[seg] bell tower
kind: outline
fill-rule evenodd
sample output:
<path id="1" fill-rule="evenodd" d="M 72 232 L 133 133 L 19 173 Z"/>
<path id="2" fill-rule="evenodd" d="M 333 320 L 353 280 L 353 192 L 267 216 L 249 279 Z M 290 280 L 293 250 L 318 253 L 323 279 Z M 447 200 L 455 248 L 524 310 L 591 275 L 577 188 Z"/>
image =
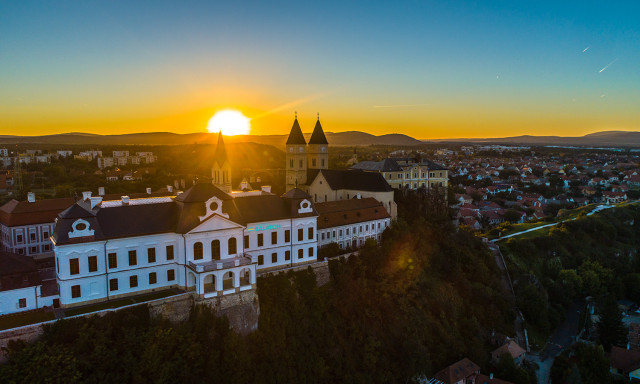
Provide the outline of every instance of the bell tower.
<path id="1" fill-rule="evenodd" d="M 319 113 L 318 118 L 308 144 L 308 160 L 307 167 L 310 169 L 328 169 L 328 143 L 319 120 Z"/>
<path id="2" fill-rule="evenodd" d="M 220 131 L 218 138 L 212 169 L 212 184 L 227 193 L 230 193 L 232 189 L 231 178 L 231 168 L 227 156 L 226 150 L 221 132 Z"/>
<path id="3" fill-rule="evenodd" d="M 302 133 L 297 117 L 297 113 L 296 113 L 294 122 L 286 143 L 286 189 L 287 191 L 300 185 L 306 184 L 307 172 L 307 168 L 306 141 Z"/>

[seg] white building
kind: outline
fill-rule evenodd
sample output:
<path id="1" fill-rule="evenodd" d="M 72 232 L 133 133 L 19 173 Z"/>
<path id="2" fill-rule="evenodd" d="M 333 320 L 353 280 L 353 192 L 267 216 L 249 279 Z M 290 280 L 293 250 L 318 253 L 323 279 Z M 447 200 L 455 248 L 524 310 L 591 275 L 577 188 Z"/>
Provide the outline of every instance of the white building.
<path id="1" fill-rule="evenodd" d="M 120 200 L 108 201 L 88 196 L 59 215 L 53 238 L 55 246 L 57 280 L 60 287 L 60 302 L 62 306 L 72 306 L 173 287 L 194 290 L 202 297 L 212 297 L 254 288 L 257 269 L 289 266 L 316 260 L 317 252 L 316 229 L 317 215 L 309 198 L 304 192 L 295 189 L 282 196 L 261 191 L 254 194 L 228 194 L 211 184 L 197 184 L 175 198 L 170 197 L 131 199 L 124 197 Z"/>
<path id="2" fill-rule="evenodd" d="M 58 150 L 57 152 L 58 156 L 64 158 L 71 157 L 73 153 L 72 152 L 71 150 Z"/>
<path id="3" fill-rule="evenodd" d="M 109 167 L 113 167 L 114 165 L 114 158 L 112 157 L 98 157 L 97 162 L 98 167 L 99 169 L 103 169 Z"/>
<path id="4" fill-rule="evenodd" d="M 315 207 L 319 215 L 318 220 L 318 248 L 333 243 L 337 243 L 340 249 L 361 247 L 367 239 L 381 240 L 381 236 L 385 229 L 390 225 L 391 217 L 382 203 L 373 198 L 366 198 L 360 199 L 356 199 L 334 201 L 323 203 L 317 203 Z"/>
<path id="5" fill-rule="evenodd" d="M 9 152 L 7 148 L 0 148 L 0 157 L 7 157 L 9 154 Z"/>

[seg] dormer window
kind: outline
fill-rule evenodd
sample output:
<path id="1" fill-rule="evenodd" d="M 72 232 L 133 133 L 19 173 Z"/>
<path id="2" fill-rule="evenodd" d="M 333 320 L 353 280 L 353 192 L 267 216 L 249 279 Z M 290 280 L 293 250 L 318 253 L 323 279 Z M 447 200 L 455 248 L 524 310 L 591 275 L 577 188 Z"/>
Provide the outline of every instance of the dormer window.
<path id="1" fill-rule="evenodd" d="M 94 230 L 90 228 L 90 223 L 83 219 L 77 219 L 72 225 L 72 230 L 68 234 L 69 238 L 74 238 L 90 236 L 94 236 Z"/>

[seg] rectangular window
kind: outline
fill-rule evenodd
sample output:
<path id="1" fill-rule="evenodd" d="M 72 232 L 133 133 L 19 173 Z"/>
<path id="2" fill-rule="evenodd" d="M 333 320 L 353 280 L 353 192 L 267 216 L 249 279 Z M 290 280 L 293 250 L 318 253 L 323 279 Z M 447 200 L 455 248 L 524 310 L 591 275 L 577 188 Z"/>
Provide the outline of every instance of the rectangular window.
<path id="1" fill-rule="evenodd" d="M 26 299 L 27 298 L 20 298 L 19 301 L 19 308 L 25 308 L 27 306 Z"/>
<path id="2" fill-rule="evenodd" d="M 79 260 L 78 258 L 74 258 L 69 260 L 70 264 L 70 274 L 73 275 L 79 274 Z"/>
<path id="3" fill-rule="evenodd" d="M 309 248 L 309 250 L 307 251 L 309 251 L 308 255 L 309 257 L 313 257 L 314 255 L 314 248 Z"/>
<path id="4" fill-rule="evenodd" d="M 44 231 L 43 234 L 43 238 L 45 239 L 49 238 L 49 233 L 48 231 Z"/>
<path id="5" fill-rule="evenodd" d="M 156 272 L 152 272 L 150 273 L 149 274 L 149 284 L 156 284 L 157 282 L 157 276 Z"/>
<path id="6" fill-rule="evenodd" d="M 290 257 L 291 255 L 289 250 L 285 251 L 285 261 L 289 261 L 290 259 Z"/>
<path id="7" fill-rule="evenodd" d="M 148 248 L 148 261 L 149 263 L 153 263 L 156 262 L 156 252 L 155 248 Z"/>
<path id="8" fill-rule="evenodd" d="M 30 233 L 30 240 L 32 241 L 36 241 L 36 234 L 34 233 Z"/>
<path id="9" fill-rule="evenodd" d="M 350 232 L 348 227 L 347 229 L 346 227 L 346 235 L 349 235 L 349 231 Z"/>
<path id="10" fill-rule="evenodd" d="M 174 258 L 174 247 L 173 245 L 170 245 L 166 246 L 166 259 L 169 260 L 173 260 Z"/>
<path id="11" fill-rule="evenodd" d="M 128 250 L 129 266 L 133 266 L 137 265 L 137 255 L 136 250 L 130 250 L 129 252 Z"/>
<path id="12" fill-rule="evenodd" d="M 33 254 L 37 253 L 37 247 L 30 247 L 30 252 Z"/>
<path id="13" fill-rule="evenodd" d="M 264 257 L 263 255 L 259 255 L 258 258 L 258 265 L 263 265 L 264 263 Z"/>
<path id="14" fill-rule="evenodd" d="M 310 240 L 314 239 L 314 229 L 313 227 L 309 227 L 308 230 L 308 239 Z"/>
<path id="15" fill-rule="evenodd" d="M 175 279 L 175 270 L 173 269 L 171 269 L 167 271 L 167 280 L 170 281 L 174 281 Z"/>
<path id="16" fill-rule="evenodd" d="M 277 253 L 272 253 L 271 260 L 271 261 L 273 264 L 277 263 L 278 256 Z"/>
<path id="17" fill-rule="evenodd" d="M 304 258 L 303 257 L 303 249 L 298 249 L 298 259 Z"/>
<path id="18" fill-rule="evenodd" d="M 109 253 L 108 256 L 108 266 L 110 269 L 117 268 L 117 253 L 113 252 L 115 253 Z"/>
<path id="19" fill-rule="evenodd" d="M 303 229 L 301 228 L 302 229 L 298 229 L 298 236 L 297 240 L 299 241 L 303 241 Z"/>
<path id="20" fill-rule="evenodd" d="M 129 281 L 130 279 L 130 288 L 134 288 L 138 286 L 138 279 L 137 275 L 132 275 L 134 276 L 130 276 Z"/>
<path id="21" fill-rule="evenodd" d="M 359 227 L 359 233 L 362 233 L 363 229 L 361 224 Z"/>
<path id="22" fill-rule="evenodd" d="M 72 298 L 77 298 L 81 296 L 81 289 L 80 285 L 75 285 L 71 287 L 71 292 Z"/>
<path id="23" fill-rule="evenodd" d="M 272 245 L 276 245 L 278 242 L 278 233 L 274 231 L 274 232 L 271 233 L 271 243 Z"/>
<path id="24" fill-rule="evenodd" d="M 336 238 L 336 232 L 337 231 L 333 230 L 332 235 L 333 238 Z"/>
<path id="25" fill-rule="evenodd" d="M 325 235 L 323 232 L 321 235 L 321 240 L 325 240 Z"/>
<path id="26" fill-rule="evenodd" d="M 45 244 L 44 246 L 43 244 L 43 250 L 46 251 L 50 251 L 50 246 L 49 244 Z"/>
<path id="27" fill-rule="evenodd" d="M 342 230 L 339 230 L 339 236 L 342 237 L 343 235 L 343 234 Z"/>
<path id="28" fill-rule="evenodd" d="M 246 235 L 244 237 L 244 248 L 249 248 L 249 237 L 250 236 Z"/>
<path id="29" fill-rule="evenodd" d="M 18 234 L 16 238 L 18 243 L 22 243 L 23 242 L 23 238 L 22 235 Z"/>
<path id="30" fill-rule="evenodd" d="M 289 243 L 290 241 L 290 230 L 285 230 L 285 243 Z"/>
<path id="31" fill-rule="evenodd" d="M 97 260 L 97 256 L 89 256 L 88 260 L 88 264 L 89 272 L 96 272 L 98 269 Z"/>
<path id="32" fill-rule="evenodd" d="M 117 291 L 118 289 L 118 279 L 110 279 L 109 282 L 109 290 L 112 291 Z"/>
<path id="33" fill-rule="evenodd" d="M 258 234 L 257 239 L 258 247 L 262 247 L 263 245 L 263 234 Z"/>

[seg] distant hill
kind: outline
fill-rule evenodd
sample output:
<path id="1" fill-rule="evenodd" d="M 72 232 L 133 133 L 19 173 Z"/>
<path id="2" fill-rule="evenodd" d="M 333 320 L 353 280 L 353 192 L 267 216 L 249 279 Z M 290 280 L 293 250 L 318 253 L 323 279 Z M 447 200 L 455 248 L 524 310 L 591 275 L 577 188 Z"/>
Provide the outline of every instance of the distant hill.
<path id="1" fill-rule="evenodd" d="M 8 135 L 0 136 L 0 142 L 5 144 L 26 143 L 57 144 L 85 144 L 90 145 L 94 144 L 111 145 L 161 145 L 210 144 L 216 143 L 217 134 L 202 133 L 180 134 L 167 132 L 139 133 L 115 135 L 99 135 L 75 132 L 71 133 L 37 136 L 14 136 Z M 356 131 L 335 133 L 327 132 L 326 136 L 329 144 L 337 146 L 372 145 L 387 145 L 406 146 L 423 144 L 420 140 L 401 134 L 390 134 L 378 136 Z M 225 141 L 231 143 L 251 142 L 270 145 L 280 148 L 284 146 L 288 135 L 239 135 L 235 136 L 225 137 Z M 307 140 L 311 137 L 311 132 L 304 135 Z"/>
<path id="2" fill-rule="evenodd" d="M 630 131 L 604 131 L 577 137 L 547 136 L 536 136 L 526 135 L 502 138 L 487 138 L 477 139 L 473 138 L 455 139 L 429 140 L 423 140 L 423 142 L 455 142 L 508 144 L 551 145 L 591 146 L 640 146 L 640 132 Z"/>

